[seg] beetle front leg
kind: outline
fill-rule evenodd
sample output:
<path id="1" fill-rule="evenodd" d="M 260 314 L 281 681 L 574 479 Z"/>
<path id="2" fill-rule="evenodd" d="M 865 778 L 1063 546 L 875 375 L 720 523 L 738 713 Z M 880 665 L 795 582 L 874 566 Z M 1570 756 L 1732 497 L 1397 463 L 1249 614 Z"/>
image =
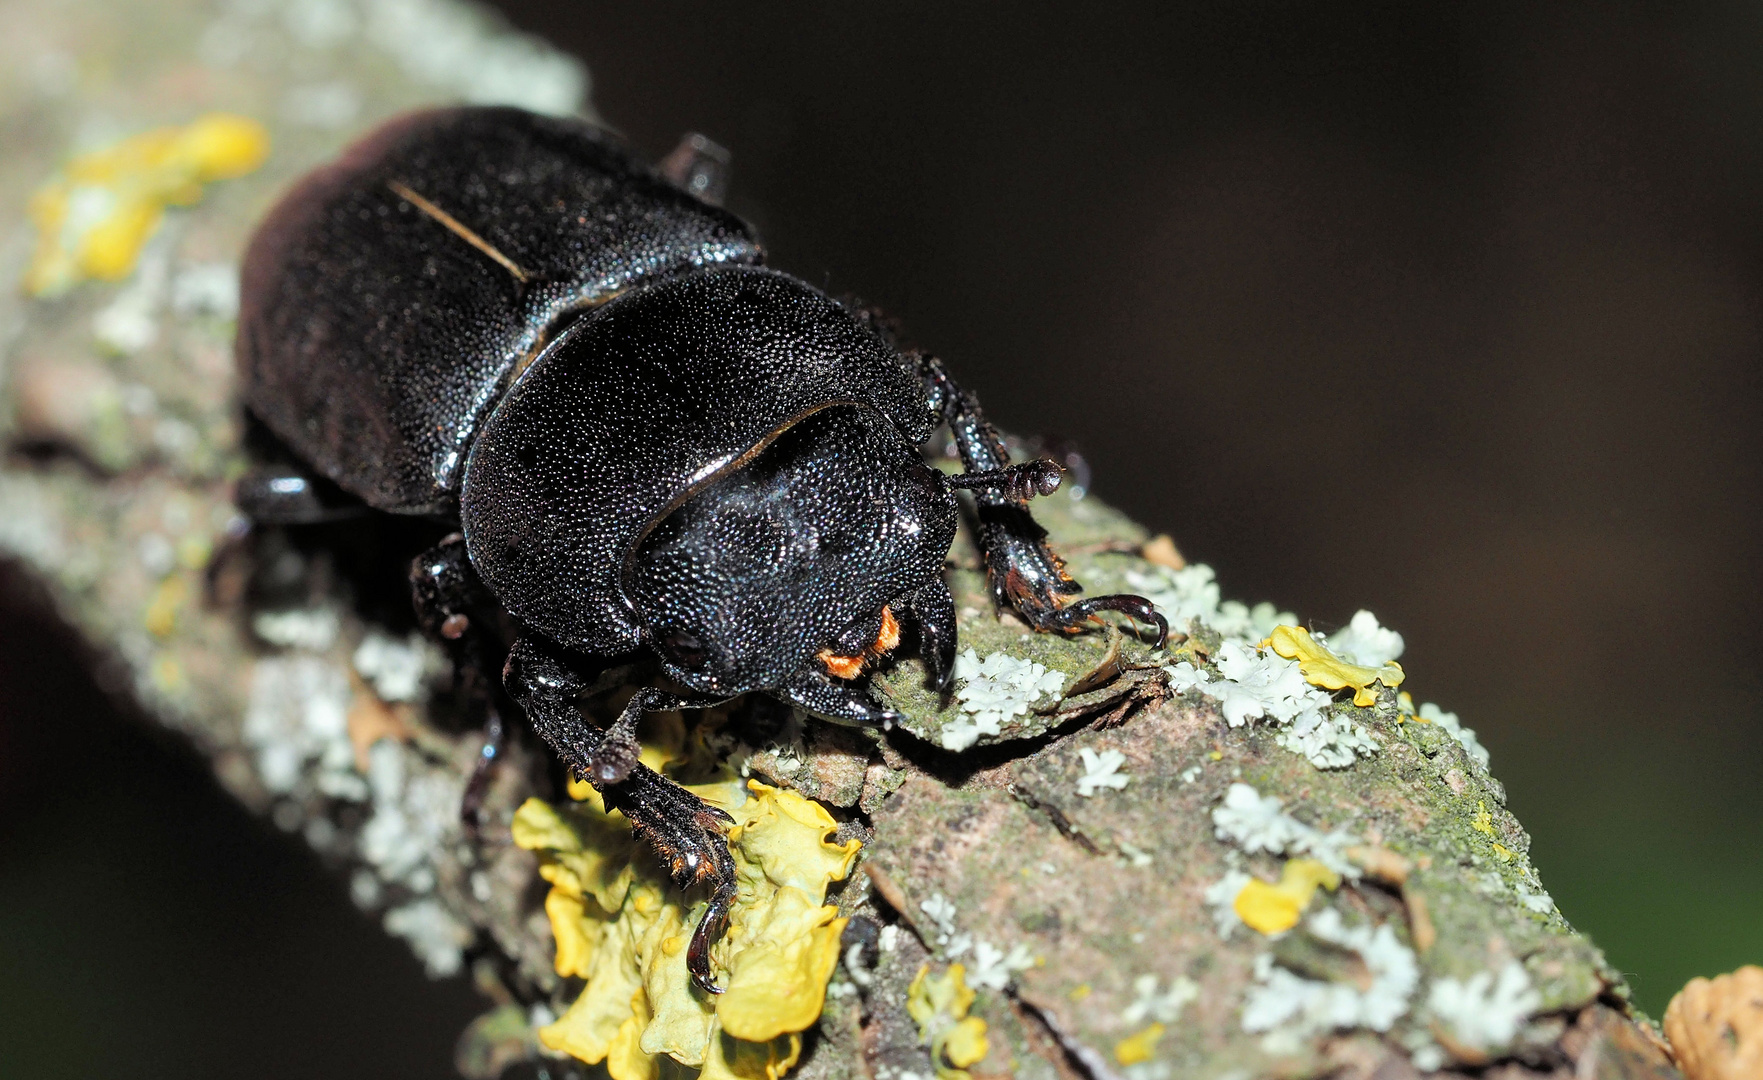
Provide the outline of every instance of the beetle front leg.
<path id="1" fill-rule="evenodd" d="M 604 731 L 600 743 L 589 754 L 589 769 L 584 775 L 598 786 L 622 783 L 639 762 L 640 748 L 636 736 L 636 727 L 644 713 L 689 708 L 703 708 L 720 702 L 710 699 L 681 697 L 653 687 L 644 687 L 637 690 L 613 726 Z"/>
<path id="2" fill-rule="evenodd" d="M 974 491 L 979 540 L 994 601 L 1019 613 L 1035 630 L 1075 633 L 1102 611 L 1117 611 L 1157 627 L 1157 645 L 1167 638 L 1167 622 L 1147 599 L 1129 594 L 1113 594 L 1070 603 L 1065 599 L 1083 590 L 1065 571 L 1063 562 L 1046 544 L 1046 533 L 1029 512 L 1028 498 L 1056 491 L 1063 470 L 1049 459 L 1012 466 L 1002 439 L 986 420 L 975 397 L 955 383 L 940 360 L 926 353 L 910 353 L 925 384 L 928 405 L 949 425 L 966 473 L 949 479 L 952 486 Z"/>
<path id="3" fill-rule="evenodd" d="M 503 675 L 506 688 L 526 711 L 536 732 L 553 748 L 573 775 L 584 778 L 600 792 L 607 808 L 622 811 L 638 835 L 653 847 L 676 885 L 683 890 L 701 884 L 709 887 L 709 904 L 690 941 L 686 964 L 694 982 L 707 993 L 721 993 L 709 970 L 709 950 L 724 932 L 736 889 L 735 866 L 722 829 L 734 821 L 727 814 L 640 763 L 633 761 L 620 782 L 603 784 L 595 775 L 606 733 L 583 717 L 575 702 L 589 685 L 565 659 L 542 642 L 522 637 L 509 654 Z M 639 693 L 632 706 L 639 715 L 643 707 L 636 702 L 650 700 Z"/>
<path id="4" fill-rule="evenodd" d="M 846 680 L 832 678 L 817 662 L 811 662 L 771 693 L 784 703 L 798 706 L 823 719 L 846 726 L 889 729 L 903 718 L 900 714 L 879 704 L 861 685 Z"/>
<path id="5" fill-rule="evenodd" d="M 953 679 L 953 670 L 956 654 L 958 625 L 954 602 L 946 581 L 940 574 L 906 598 L 905 608 L 918 626 L 921 656 L 928 670 L 930 685 L 939 692 L 947 691 Z"/>

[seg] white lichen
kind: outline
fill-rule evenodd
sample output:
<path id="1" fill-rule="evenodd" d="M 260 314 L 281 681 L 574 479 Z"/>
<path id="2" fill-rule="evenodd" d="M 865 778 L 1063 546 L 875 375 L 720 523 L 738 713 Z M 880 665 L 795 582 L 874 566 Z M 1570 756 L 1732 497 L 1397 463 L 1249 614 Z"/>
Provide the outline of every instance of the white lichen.
<path id="1" fill-rule="evenodd" d="M 317 765 L 312 785 L 329 796 L 360 801 L 368 796 L 368 785 L 354 769 L 354 749 L 348 737 L 347 718 L 350 690 L 346 673 L 330 661 L 315 656 L 291 655 L 261 658 L 254 666 L 242 730 L 244 741 L 253 750 L 258 776 L 272 794 L 292 794 L 303 785 L 309 763 Z"/>
<path id="2" fill-rule="evenodd" d="M 1018 943 L 1006 952 L 984 940 L 975 940 L 973 947 L 973 957 L 967 968 L 966 980 L 970 986 L 983 987 L 1002 992 L 1008 987 L 1016 972 L 1028 970 L 1035 965 L 1034 956 L 1025 945 Z"/>
<path id="3" fill-rule="evenodd" d="M 1528 910 L 1537 914 L 1550 915 L 1557 909 L 1551 896 L 1540 888 L 1533 890 L 1521 881 L 1512 886 L 1521 904 Z"/>
<path id="4" fill-rule="evenodd" d="M 375 868 L 384 880 L 396 882 L 417 893 L 434 889 L 435 877 L 431 862 L 435 853 L 442 851 L 458 826 L 458 809 L 464 792 L 458 779 L 442 771 L 411 764 L 421 761 L 394 740 L 383 740 L 370 747 L 368 776 L 374 812 L 360 834 L 358 855 Z"/>
<path id="5" fill-rule="evenodd" d="M 1429 702 L 1421 704 L 1417 714 L 1419 718 L 1445 729 L 1462 747 L 1470 758 L 1485 771 L 1489 766 L 1490 754 L 1480 742 L 1474 730 L 1463 726 L 1455 713 L 1445 712 L 1436 704 Z"/>
<path id="6" fill-rule="evenodd" d="M 1427 1009 L 1436 1022 L 1449 1030 L 1453 1039 L 1464 1046 L 1487 1054 L 1503 1050 L 1511 1044 L 1525 1020 L 1540 1007 L 1541 1000 L 1522 964 L 1513 958 L 1497 973 L 1482 970 L 1463 982 L 1452 977 L 1434 980 L 1427 1001 Z"/>
<path id="7" fill-rule="evenodd" d="M 1360 725 L 1343 717 L 1312 707 L 1299 714 L 1288 728 L 1278 734 L 1275 739 L 1282 747 L 1303 755 L 1318 769 L 1333 769 L 1351 766 L 1360 758 L 1367 758 L 1381 750 L 1380 744 Z"/>
<path id="8" fill-rule="evenodd" d="M 339 80 L 290 87 L 283 97 L 280 110 L 283 118 L 293 124 L 328 130 L 341 129 L 354 124 L 362 111 L 363 103 L 361 94 L 349 82 Z"/>
<path id="9" fill-rule="evenodd" d="M 158 317 L 161 290 L 151 287 L 151 279 L 143 276 L 118 292 L 109 304 L 94 314 L 92 325 L 93 336 L 104 350 L 122 356 L 130 356 L 152 345 L 159 337 Z M 143 260 L 143 271 L 147 263 Z"/>
<path id="10" fill-rule="evenodd" d="M 1341 876 L 1357 879 L 1360 871 L 1346 857 L 1346 849 L 1358 843 L 1358 838 L 1341 830 L 1325 832 L 1299 821 L 1283 811 L 1283 802 L 1275 796 L 1262 796 L 1250 785 L 1239 782 L 1231 784 L 1221 805 L 1211 812 L 1217 839 L 1231 841 L 1249 854 L 1261 852 L 1276 855 L 1310 855 Z"/>
<path id="11" fill-rule="evenodd" d="M 180 267 L 172 283 L 171 298 L 173 310 L 184 317 L 206 317 L 223 320 L 233 320 L 237 316 L 239 301 L 239 267 L 227 262 L 189 263 Z"/>
<path id="12" fill-rule="evenodd" d="M 1307 979 L 1278 966 L 1270 954 L 1261 954 L 1255 961 L 1256 983 L 1248 991 L 1243 1014 L 1243 1030 L 1248 1033 L 1283 1031 L 1303 1035 L 1332 1030 L 1363 1028 L 1381 1032 L 1389 1030 L 1408 1010 L 1408 1003 L 1419 983 L 1420 971 L 1413 952 L 1400 943 L 1388 925 L 1347 927 L 1336 910 L 1326 908 L 1307 921 L 1305 931 L 1317 939 L 1358 953 L 1368 978 L 1364 985 Z"/>
<path id="13" fill-rule="evenodd" d="M 933 944 L 947 960 L 966 955 L 974 946 L 973 935 L 960 931 L 955 920 L 957 910 L 953 902 L 939 892 L 920 902 L 920 908 L 932 921 L 935 931 Z"/>
<path id="14" fill-rule="evenodd" d="M 1120 1015 L 1125 1024 L 1132 1026 L 1151 1021 L 1168 1025 L 1177 1022 L 1185 1006 L 1199 998 L 1199 987 L 1191 980 L 1182 976 L 1173 978 L 1167 990 L 1158 991 L 1158 977 L 1152 973 L 1134 978 L 1134 1000 Z"/>
<path id="15" fill-rule="evenodd" d="M 1205 564 L 1190 564 L 1179 569 L 1152 566 L 1146 573 L 1128 572 L 1127 578 L 1136 591 L 1152 602 L 1168 621 L 1172 628 L 1185 628 L 1191 620 L 1196 619 L 1208 626 L 1217 618 L 1220 600 L 1220 589 L 1213 570 Z"/>
<path id="16" fill-rule="evenodd" d="M 1172 628 L 1185 629 L 1194 620 L 1229 639 L 1244 642 L 1260 641 L 1278 624 L 1293 622 L 1295 617 L 1269 603 L 1261 603 L 1251 607 L 1236 601 L 1222 601 L 1213 569 L 1204 564 L 1190 564 L 1179 569 L 1152 567 L 1145 572 L 1128 571 L 1126 578 L 1135 590 L 1150 600 L 1168 620 Z"/>
<path id="17" fill-rule="evenodd" d="M 957 910 L 953 902 L 939 892 L 920 902 L 920 908 L 932 921 L 944 936 L 955 933 L 954 920 Z"/>
<path id="18" fill-rule="evenodd" d="M 1013 717 L 1023 715 L 1045 695 L 1057 695 L 1064 685 L 1065 674 L 1049 670 L 1039 663 L 1017 658 L 1001 652 L 993 653 L 981 660 L 974 649 L 968 648 L 957 658 L 954 673 L 957 682 L 956 697 L 965 716 L 946 723 L 941 734 L 941 743 L 946 750 L 961 751 L 975 745 L 982 735 L 997 737 L 1002 733 L 1002 725 Z"/>
<path id="19" fill-rule="evenodd" d="M 1361 608 L 1353 617 L 1347 627 L 1328 635 L 1312 634 L 1319 640 L 1323 641 L 1328 649 L 1349 662 L 1370 667 L 1380 667 L 1397 659 L 1402 655 L 1406 644 L 1398 632 L 1381 626 L 1374 614 Z"/>
<path id="20" fill-rule="evenodd" d="M 1235 909 L 1235 901 L 1246 885 L 1252 880 L 1251 875 L 1240 870 L 1231 870 L 1220 880 L 1207 888 L 1204 894 L 1204 900 L 1212 915 L 1216 931 L 1221 938 L 1229 939 L 1237 928 L 1245 925 Z"/>
<path id="21" fill-rule="evenodd" d="M 282 6 L 281 17 L 283 24 L 291 35 L 302 44 L 316 48 L 326 48 L 340 44 L 357 32 L 358 23 L 352 4 L 345 0 L 300 0 Z"/>
<path id="22" fill-rule="evenodd" d="M 851 945 L 843 954 L 842 963 L 851 984 L 863 989 L 867 989 L 874 985 L 874 972 L 863 962 L 864 950 L 863 943 L 859 942 Z"/>
<path id="23" fill-rule="evenodd" d="M 1232 728 L 1242 726 L 1255 717 L 1288 724 L 1306 709 L 1319 708 L 1331 700 L 1327 694 L 1310 686 L 1298 663 L 1238 642 L 1225 642 L 1218 652 L 1216 665 L 1224 680 L 1204 690 L 1219 700 L 1221 713 Z"/>
<path id="24" fill-rule="evenodd" d="M 1237 728 L 1257 719 L 1291 728 L 1278 736 L 1279 744 L 1306 757 L 1318 768 L 1343 768 L 1380 750 L 1377 742 L 1360 724 L 1323 711 L 1333 701 L 1329 694 L 1311 685 L 1297 662 L 1263 650 L 1259 645 L 1278 625 L 1295 623 L 1295 617 L 1265 602 L 1250 608 L 1238 602 L 1218 602 L 1218 589 L 1210 568 L 1198 563 L 1175 571 L 1159 568 L 1150 574 L 1129 574 L 1128 579 L 1159 607 L 1175 626 L 1185 619 L 1195 619 L 1226 637 L 1215 657 L 1218 679 L 1203 665 L 1187 659 L 1165 667 L 1171 690 L 1181 695 L 1195 690 L 1217 700 L 1228 725 Z M 1328 640 L 1331 646 L 1363 663 L 1385 663 L 1401 653 L 1403 645 L 1400 635 L 1381 627 L 1370 611 L 1358 611 L 1349 626 Z"/>
<path id="25" fill-rule="evenodd" d="M 1185 660 L 1163 669 L 1168 675 L 1171 689 L 1178 694 L 1197 689 L 1204 690 L 1211 681 L 1211 674 L 1204 667 L 1197 667 L 1192 663 Z"/>
<path id="26" fill-rule="evenodd" d="M 1155 864 L 1155 857 L 1149 852 L 1142 849 L 1127 839 L 1116 837 L 1115 844 L 1119 851 L 1127 860 L 1130 865 L 1139 868 L 1147 868 Z"/>
<path id="27" fill-rule="evenodd" d="M 1263 602 L 1250 607 L 1240 602 L 1227 600 L 1220 603 L 1218 613 L 1212 621 L 1213 628 L 1226 637 L 1251 642 L 1262 641 L 1279 625 L 1296 623 L 1296 617 L 1292 612 L 1279 610 L 1272 603 Z"/>
<path id="28" fill-rule="evenodd" d="M 456 918 L 434 899 L 421 899 L 388 911 L 383 920 L 384 929 L 389 933 L 405 939 L 423 962 L 427 973 L 432 978 L 445 978 L 456 974 L 463 968 L 463 950 L 473 942 L 474 934 L 470 927 Z"/>
<path id="29" fill-rule="evenodd" d="M 1399 1038 L 1400 1044 L 1409 1051 L 1411 1064 L 1418 1070 L 1424 1073 L 1437 1071 L 1445 1067 L 1451 1060 L 1450 1055 L 1436 1041 L 1426 1029 L 1412 1028 L 1402 1033 Z"/>
<path id="30" fill-rule="evenodd" d="M 373 688 L 377 696 L 387 702 L 411 702 L 420 698 L 425 681 L 438 665 L 438 658 L 430 645 L 419 635 L 413 634 L 404 639 L 393 638 L 378 630 L 369 630 L 353 653 L 352 662 L 357 673 Z"/>
<path id="31" fill-rule="evenodd" d="M 1085 772 L 1076 780 L 1077 793 L 1084 798 L 1093 797 L 1098 790 L 1105 788 L 1116 790 L 1124 789 L 1130 781 L 1131 777 L 1118 771 L 1127 759 L 1122 752 L 1112 749 L 1105 750 L 1099 753 L 1089 748 L 1083 748 L 1078 752 Z"/>
<path id="32" fill-rule="evenodd" d="M 484 15 L 468 7 L 432 0 L 371 0 L 367 5 L 367 38 L 393 58 L 409 76 L 436 87 L 451 90 L 470 103 L 515 105 L 538 112 L 562 115 L 581 109 L 587 92 L 587 72 L 578 62 L 526 34 L 493 31 Z"/>
<path id="33" fill-rule="evenodd" d="M 336 609 L 326 606 L 258 612 L 252 620 L 252 631 L 265 643 L 285 648 L 304 650 L 310 652 L 325 652 L 333 644 L 339 632 L 340 622 Z"/>

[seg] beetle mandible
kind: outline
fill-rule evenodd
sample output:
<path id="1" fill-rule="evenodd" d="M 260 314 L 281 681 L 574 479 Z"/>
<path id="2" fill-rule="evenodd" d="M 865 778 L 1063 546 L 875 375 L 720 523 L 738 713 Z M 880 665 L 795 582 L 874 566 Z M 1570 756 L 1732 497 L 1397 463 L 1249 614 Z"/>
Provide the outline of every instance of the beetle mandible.
<path id="1" fill-rule="evenodd" d="M 865 688 L 864 666 L 898 646 L 902 619 L 915 626 L 932 685 L 947 689 L 956 650 L 956 611 L 942 571 L 958 522 L 957 488 L 971 491 L 992 596 L 1040 631 L 1076 632 L 1110 609 L 1168 630 L 1149 600 L 1124 594 L 1082 599 L 1027 507 L 1060 485 L 1061 468 L 1049 459 L 1015 464 L 976 404 L 934 356 L 898 347 L 871 317 L 764 263 L 753 231 L 714 201 L 721 158 L 704 142 L 682 144 L 663 177 L 594 125 L 504 108 L 455 108 L 406 115 L 384 125 L 299 182 L 260 224 L 245 257 L 237 350 L 246 405 L 307 467 L 242 481 L 238 501 L 256 522 L 307 522 L 330 512 L 315 494 L 326 479 L 373 510 L 457 521 L 459 530 L 412 563 L 417 620 L 466 663 L 484 657 L 484 632 L 467 612 L 485 589 L 518 626 L 502 683 L 573 774 L 588 779 L 656 850 L 679 886 L 708 885 L 710 901 L 688 948 L 693 980 L 715 993 L 708 950 L 724 928 L 736 881 L 720 812 L 638 762 L 634 726 L 645 711 L 704 707 L 757 690 L 836 723 L 888 727 L 896 717 Z M 608 730 L 587 721 L 576 707 L 597 663 L 647 650 L 680 692 L 643 687 Z M 919 451 L 941 423 L 949 426 L 965 471 L 951 477 L 926 465 Z"/>

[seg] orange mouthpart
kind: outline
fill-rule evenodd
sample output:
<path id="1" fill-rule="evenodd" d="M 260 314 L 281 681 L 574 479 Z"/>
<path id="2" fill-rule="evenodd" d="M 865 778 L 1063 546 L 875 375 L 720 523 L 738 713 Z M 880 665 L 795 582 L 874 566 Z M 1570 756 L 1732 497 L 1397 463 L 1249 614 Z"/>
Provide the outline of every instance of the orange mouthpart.
<path id="1" fill-rule="evenodd" d="M 899 623 L 888 606 L 884 605 L 880 630 L 874 643 L 857 656 L 841 656 L 824 649 L 816 655 L 833 677 L 847 680 L 858 678 L 868 662 L 889 652 L 898 646 L 901 638 Z"/>

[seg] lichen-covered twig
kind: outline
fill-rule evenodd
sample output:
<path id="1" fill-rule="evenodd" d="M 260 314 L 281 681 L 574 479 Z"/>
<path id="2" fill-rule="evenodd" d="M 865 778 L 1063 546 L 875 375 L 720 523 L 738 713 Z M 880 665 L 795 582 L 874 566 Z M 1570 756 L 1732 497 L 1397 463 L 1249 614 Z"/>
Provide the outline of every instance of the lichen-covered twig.
<path id="1" fill-rule="evenodd" d="M 877 678 L 905 722 L 887 738 L 833 729 L 749 700 L 646 734 L 645 766 L 689 782 L 725 784 L 741 885 L 731 937 L 714 957 L 731 989 L 711 1004 L 673 975 L 697 896 L 641 876 L 628 831 L 569 787 L 520 724 L 483 800 L 476 842 L 459 826 L 460 797 L 480 755 L 444 656 L 415 631 L 398 567 L 439 535 L 387 520 L 240 536 L 228 484 L 249 456 L 231 385 L 231 326 L 239 245 L 276 191 L 378 118 L 408 107 L 461 98 L 580 110 L 586 74 L 570 61 L 448 0 L 348 0 L 346 33 L 251 5 L 74 3 L 19 7 L 30 26 L 0 41 L 0 68 L 37 71 L 18 51 L 56 43 L 94 76 L 77 85 L 0 80 L 0 108 L 16 119 L 0 162 L 0 210 L 10 215 L 0 275 L 22 281 L 37 246 L 24 221 L 30 193 L 53 179 L 97 116 L 120 134 L 183 126 L 219 110 L 264 124 L 271 152 L 255 173 L 218 182 L 142 236 L 120 282 L 65 285 L 53 302 L 0 291 L 0 437 L 35 450 L 0 467 L 0 550 L 45 580 L 67 620 L 127 669 L 146 711 L 202 748 L 226 788 L 348 869 L 339 885 L 446 978 L 473 958 L 500 1005 L 468 1033 L 460 1064 L 476 1076 L 541 1051 L 601 1058 L 618 1078 L 650 1076 L 660 1058 L 715 1076 L 1104 1078 L 1394 1076 L 1505 1065 L 1517 1075 L 1671 1076 L 1671 1067 L 1626 1012 L 1623 981 L 1553 905 L 1475 734 L 1439 706 L 1407 696 L 1427 673 L 1400 669 L 1401 639 L 1365 612 L 1326 638 L 1274 607 L 1226 601 L 1214 576 L 1103 505 L 1059 491 L 1038 504 L 1053 546 L 1092 590 L 1146 594 L 1173 631 L 1166 651 L 1105 634 L 1039 634 L 995 611 L 972 540 L 958 539 L 949 578 L 964 650 L 948 697 L 910 660 Z M 608 725 L 633 691 L 634 671 L 611 671 L 584 699 L 589 717 Z M 100 191 L 70 231 L 107 223 Z"/>

